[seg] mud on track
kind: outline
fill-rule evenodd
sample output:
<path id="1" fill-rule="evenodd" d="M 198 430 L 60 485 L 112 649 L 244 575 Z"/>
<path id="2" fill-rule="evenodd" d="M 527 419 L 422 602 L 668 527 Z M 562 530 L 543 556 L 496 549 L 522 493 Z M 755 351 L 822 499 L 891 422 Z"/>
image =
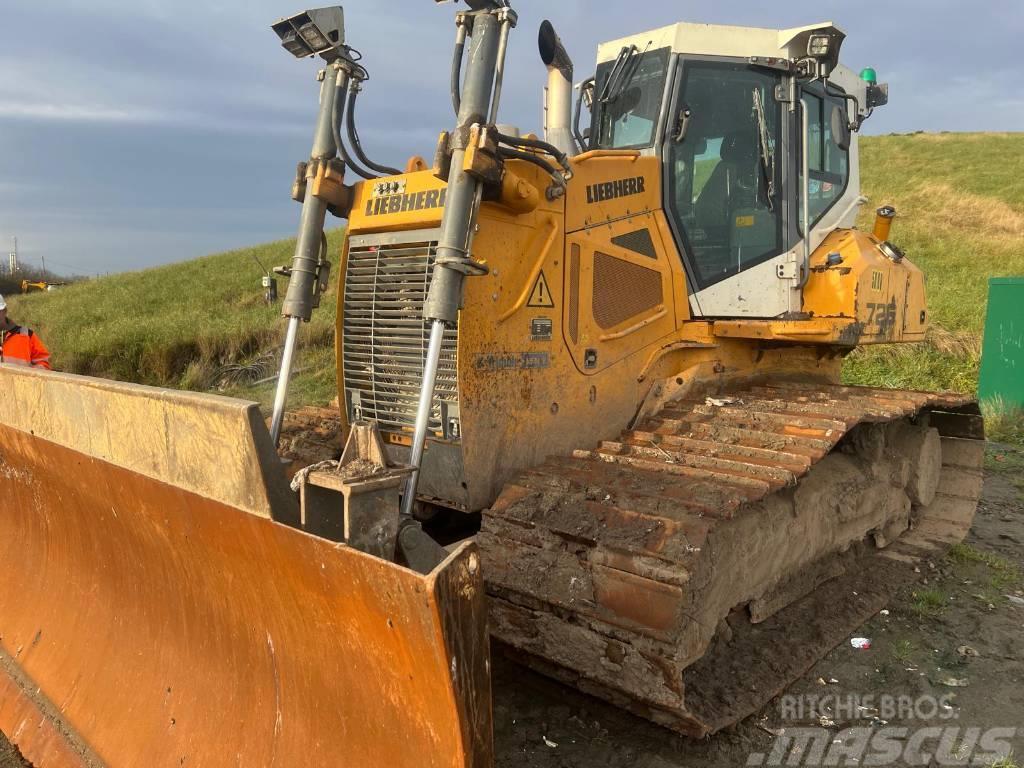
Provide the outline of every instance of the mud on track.
<path id="1" fill-rule="evenodd" d="M 1012 747 L 1019 763 L 1024 751 L 1024 609 L 1003 598 L 990 602 L 999 592 L 1013 594 L 1024 588 L 1019 581 L 1007 587 L 1000 574 L 983 563 L 948 558 L 931 564 L 921 583 L 903 593 L 888 606 L 889 616 L 878 615 L 855 633 L 873 639 L 872 650 L 854 651 L 847 642 L 834 650 L 788 690 L 786 696 L 857 698 L 890 696 L 909 698 L 953 696 L 951 720 L 892 719 L 889 726 L 981 728 L 1020 727 Z M 688 740 L 527 671 L 500 656 L 495 658 L 495 725 L 499 768 L 728 768 L 746 765 L 751 753 L 769 753 L 778 737 L 768 732 L 786 728 L 819 726 L 816 717 L 799 722 L 783 719 L 779 700 L 757 715 L 705 741 Z M 983 500 L 967 543 L 971 557 L 993 553 L 1024 570 L 1024 499 L 1005 475 L 987 473 Z M 870 718 L 857 722 L 837 718 L 832 731 L 871 723 Z M 967 644 L 979 652 L 979 657 L 961 658 L 956 649 Z M 949 688 L 938 682 L 950 678 L 969 681 L 966 688 Z M 943 609 L 931 606 L 939 595 L 948 603 Z M 915 765 L 901 760 L 887 764 L 895 766 Z M 822 687 L 820 681 L 839 680 Z"/>

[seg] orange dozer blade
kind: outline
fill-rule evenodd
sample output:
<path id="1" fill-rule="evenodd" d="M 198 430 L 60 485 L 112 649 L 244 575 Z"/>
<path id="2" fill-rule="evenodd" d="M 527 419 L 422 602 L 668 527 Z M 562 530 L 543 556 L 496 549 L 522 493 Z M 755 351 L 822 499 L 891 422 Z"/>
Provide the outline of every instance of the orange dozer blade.
<path id="1" fill-rule="evenodd" d="M 35 766 L 359 766 L 475 768 L 492 765 L 490 681 L 483 584 L 475 546 L 465 545 L 427 577 L 291 528 L 298 511 L 255 404 L 0 365 L 0 499 L 0 727 Z"/>

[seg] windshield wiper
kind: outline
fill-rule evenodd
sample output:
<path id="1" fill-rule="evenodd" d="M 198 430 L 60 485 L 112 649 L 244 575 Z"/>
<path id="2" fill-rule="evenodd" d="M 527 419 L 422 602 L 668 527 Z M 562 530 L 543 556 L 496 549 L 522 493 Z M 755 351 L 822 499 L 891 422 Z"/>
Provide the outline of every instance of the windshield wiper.
<path id="1" fill-rule="evenodd" d="M 650 42 L 642 52 L 634 45 L 622 48 L 610 73 L 607 81 L 599 99 L 602 104 L 608 104 L 617 100 L 632 82 L 638 70 L 650 47 Z"/>
<path id="2" fill-rule="evenodd" d="M 758 123 L 758 144 L 761 170 L 764 178 L 766 200 L 769 210 L 774 210 L 774 200 L 776 196 L 776 178 L 775 153 L 772 147 L 765 113 L 763 96 L 759 88 L 754 88 L 753 93 L 753 109 Z"/>

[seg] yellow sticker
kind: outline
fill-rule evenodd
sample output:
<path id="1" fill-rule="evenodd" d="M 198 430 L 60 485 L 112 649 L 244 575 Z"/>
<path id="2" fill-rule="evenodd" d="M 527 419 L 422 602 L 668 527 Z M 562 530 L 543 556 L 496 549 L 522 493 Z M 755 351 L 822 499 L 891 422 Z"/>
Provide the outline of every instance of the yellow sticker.
<path id="1" fill-rule="evenodd" d="M 753 227 L 755 223 L 755 217 L 752 215 L 748 216 L 738 216 L 735 221 L 736 227 L 744 228 Z"/>

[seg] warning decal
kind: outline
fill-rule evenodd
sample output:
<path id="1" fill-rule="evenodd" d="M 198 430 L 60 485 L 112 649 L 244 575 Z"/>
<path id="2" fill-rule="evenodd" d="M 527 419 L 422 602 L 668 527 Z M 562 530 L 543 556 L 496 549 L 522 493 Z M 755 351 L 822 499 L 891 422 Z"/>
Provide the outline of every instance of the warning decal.
<path id="1" fill-rule="evenodd" d="M 528 307 L 539 308 L 554 308 L 554 301 L 544 273 L 541 271 L 532 290 L 528 304 Z"/>

